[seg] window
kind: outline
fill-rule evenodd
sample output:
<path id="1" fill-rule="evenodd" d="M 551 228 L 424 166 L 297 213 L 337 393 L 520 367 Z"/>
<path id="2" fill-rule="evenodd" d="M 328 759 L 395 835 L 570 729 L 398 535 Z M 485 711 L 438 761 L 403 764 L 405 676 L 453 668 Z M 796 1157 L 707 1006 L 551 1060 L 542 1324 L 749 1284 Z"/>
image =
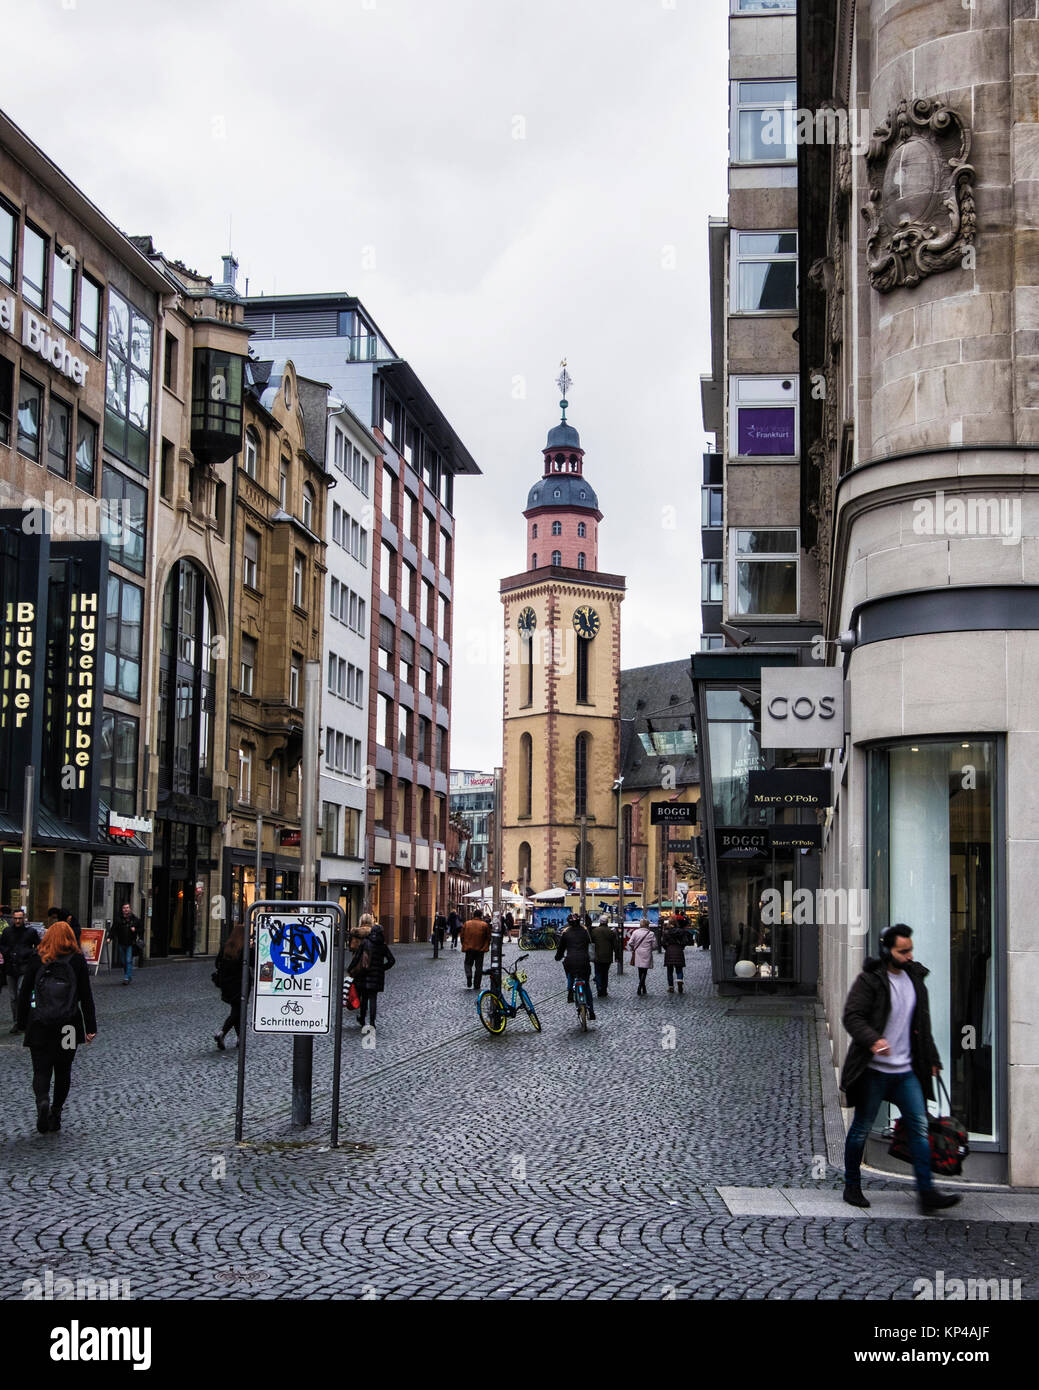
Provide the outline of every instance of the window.
<path id="1" fill-rule="evenodd" d="M 578 703 L 588 703 L 590 699 L 589 672 L 591 640 L 578 638 L 576 650 L 575 695 Z"/>
<path id="2" fill-rule="evenodd" d="M 424 647 L 419 647 L 419 671 L 418 688 L 421 693 L 429 697 L 433 695 L 433 679 L 432 675 L 433 667 L 433 659 L 432 652 Z"/>
<path id="3" fill-rule="evenodd" d="M 524 733 L 521 737 L 520 744 L 520 817 L 530 818 L 532 814 L 533 754 L 532 736 L 528 733 Z"/>
<path id="4" fill-rule="evenodd" d="M 252 793 L 252 767 L 253 757 L 252 748 L 248 745 L 241 745 L 239 749 L 239 757 L 238 800 L 240 804 L 246 804 L 250 802 Z"/>
<path id="5" fill-rule="evenodd" d="M 586 557 L 584 552 L 579 552 L 577 559 L 578 560 L 577 567 L 580 571 L 586 569 Z"/>
<path id="6" fill-rule="evenodd" d="M 414 590 L 415 586 L 415 571 L 413 567 L 405 562 L 401 567 L 401 604 L 403 609 L 409 613 L 414 612 L 415 600 Z"/>
<path id="7" fill-rule="evenodd" d="M 328 659 L 328 673 L 327 684 L 329 693 L 336 695 L 341 698 L 347 698 L 347 686 L 348 664 L 345 659 L 330 652 Z"/>
<path id="8" fill-rule="evenodd" d="M 729 606 L 736 615 L 795 616 L 798 612 L 798 533 L 796 529 L 774 530 L 734 530 L 731 546 L 733 571 Z"/>
<path id="9" fill-rule="evenodd" d="M 714 529 L 721 528 L 723 524 L 723 489 L 719 487 L 705 487 L 701 488 L 702 502 L 702 508 L 701 527 L 705 529 Z"/>
<path id="10" fill-rule="evenodd" d="M 348 664 L 347 671 L 347 678 L 346 697 L 349 702 L 359 706 L 363 706 L 364 679 L 363 672 L 361 668 Z"/>
<path id="11" fill-rule="evenodd" d="M 395 552 L 384 540 L 381 545 L 380 564 L 380 589 L 389 596 L 393 595 L 393 587 Z"/>
<path id="12" fill-rule="evenodd" d="M 305 574 L 305 558 L 298 550 L 295 554 L 293 569 L 293 605 L 302 609 L 303 605 Z"/>
<path id="13" fill-rule="evenodd" d="M 404 494 L 402 531 L 409 540 L 415 541 L 415 522 L 417 505 L 415 497 L 405 488 Z"/>
<path id="14" fill-rule="evenodd" d="M 241 639 L 239 686 L 241 695 L 253 696 L 255 692 L 255 673 L 257 657 L 257 643 L 255 639 L 243 635 Z"/>
<path id="15" fill-rule="evenodd" d="M 448 770 L 448 731 L 444 726 L 437 724 L 435 735 L 435 769 L 445 772 Z"/>
<path id="16" fill-rule="evenodd" d="M 525 707 L 533 704 L 534 644 L 533 635 L 529 633 L 523 637 L 521 648 L 521 657 L 526 668 L 525 697 L 523 703 Z"/>
<path id="17" fill-rule="evenodd" d="M 439 636 L 445 640 L 449 640 L 450 624 L 450 604 L 442 593 L 438 598 L 438 627 L 437 629 Z"/>
<path id="18" fill-rule="evenodd" d="M 395 501 L 396 477 L 390 468 L 384 464 L 383 471 L 382 504 L 383 513 L 389 521 L 395 522 Z"/>
<path id="19" fill-rule="evenodd" d="M 279 505 L 282 510 L 287 510 L 288 487 L 289 483 L 287 467 L 283 459 L 279 473 Z"/>
<path id="20" fill-rule="evenodd" d="M 100 286 L 88 276 L 83 274 L 80 283 L 79 330 L 79 340 L 94 356 L 100 356 L 101 312 L 102 291 Z"/>
<path id="21" fill-rule="evenodd" d="M 260 549 L 260 534 L 253 529 L 246 527 L 244 532 L 243 555 L 243 581 L 245 586 L 254 590 L 258 590 L 258 572 Z"/>
<path id="22" fill-rule="evenodd" d="M 43 388 L 23 373 L 20 377 L 19 390 L 17 443 L 18 451 L 30 458 L 39 461 L 40 447 L 40 431 L 43 395 Z"/>
<path id="23" fill-rule="evenodd" d="M 175 561 L 163 591 L 159 669 L 159 786 L 173 792 L 208 797 L 212 795 L 214 716 L 216 697 L 216 640 L 211 593 L 201 569 L 187 559 Z"/>
<path id="24" fill-rule="evenodd" d="M 561 566 L 562 559 L 560 550 L 553 550 L 551 561 L 552 566 Z"/>
<path id="25" fill-rule="evenodd" d="M 13 364 L 6 358 L 0 356 L 0 444 L 10 445 L 11 427 L 13 416 Z M 4 206 L 0 203 L 0 214 Z"/>
<path id="26" fill-rule="evenodd" d="M 450 688 L 449 681 L 450 677 L 448 664 L 442 661 L 438 661 L 437 665 L 438 671 L 438 682 L 436 696 L 438 703 L 445 705 L 448 703 Z"/>
<path id="27" fill-rule="evenodd" d="M 163 385 L 176 394 L 179 374 L 178 370 L 179 344 L 178 339 L 171 332 L 166 332 L 164 336 L 163 353 Z"/>
<path id="28" fill-rule="evenodd" d="M 724 636 L 720 634 L 707 634 L 701 636 L 701 640 L 700 651 L 709 651 L 723 648 L 725 644 Z"/>
<path id="29" fill-rule="evenodd" d="M 55 246 L 52 261 L 52 271 L 53 285 L 51 317 L 55 324 L 66 331 L 72 331 L 74 300 L 74 273 L 73 262 L 67 260 Z"/>
<path id="30" fill-rule="evenodd" d="M 336 803 L 323 802 L 322 832 L 322 854 L 333 855 L 339 855 L 339 807 Z"/>
<path id="31" fill-rule="evenodd" d="M 551 523 L 551 534 L 554 536 L 560 536 L 562 533 L 562 525 L 560 521 L 556 520 Z"/>
<path id="32" fill-rule="evenodd" d="M 100 787 L 102 796 L 112 811 L 122 815 L 134 815 L 136 802 L 139 721 L 135 718 L 106 710 L 102 715 Z"/>
<path id="33" fill-rule="evenodd" d="M 280 757 L 276 756 L 270 761 L 270 811 L 277 813 L 281 808 L 281 798 L 282 776 Z"/>
<path id="34" fill-rule="evenodd" d="M 436 543 L 437 529 L 434 517 L 427 511 L 423 509 L 423 529 L 422 548 L 427 557 L 435 562 L 436 558 Z"/>
<path id="35" fill-rule="evenodd" d="M 46 265 L 48 240 L 45 236 L 26 222 L 24 229 L 22 271 L 22 297 L 26 302 L 34 307 L 46 312 Z"/>
<path id="36" fill-rule="evenodd" d="M 419 715 L 417 731 L 418 735 L 417 758 L 422 763 L 429 764 L 431 757 L 431 721 L 424 716 Z"/>
<path id="37" fill-rule="evenodd" d="M 295 707 L 301 707 L 302 673 L 302 657 L 294 652 L 290 661 L 289 684 L 289 704 Z"/>
<path id="38" fill-rule="evenodd" d="M 17 213 L 4 202 L 0 200 L 0 280 L 9 285 L 14 285 L 15 256 L 17 227 Z"/>
<path id="39" fill-rule="evenodd" d="M 538 539 L 538 524 L 533 522 L 532 529 L 532 539 Z"/>
<path id="40" fill-rule="evenodd" d="M 144 488 L 129 480 L 115 469 L 105 466 L 102 475 L 102 496 L 109 504 L 108 511 L 109 517 L 117 516 L 119 524 L 109 528 L 110 560 L 143 575 L 145 571 L 145 531 L 147 519 L 147 493 Z"/>
<path id="41" fill-rule="evenodd" d="M 440 528 L 441 548 L 440 568 L 443 573 L 450 577 L 452 569 L 452 538 L 444 528 Z"/>
<path id="42" fill-rule="evenodd" d="M 798 452 L 797 377 L 732 377 L 730 388 L 730 454 L 737 456 L 764 456 L 795 457 Z"/>
<path id="43" fill-rule="evenodd" d="M 435 626 L 436 616 L 435 593 L 434 586 L 425 578 L 422 582 L 423 598 L 421 614 L 421 621 L 432 630 Z"/>
<path id="44" fill-rule="evenodd" d="M 377 714 L 376 737 L 378 743 L 385 748 L 391 748 L 391 730 L 390 725 L 391 703 L 386 695 L 380 692 L 377 697 Z"/>
<path id="45" fill-rule="evenodd" d="M 797 0 L 735 0 L 734 9 L 735 13 L 791 13 L 796 11 Z"/>
<path id="46" fill-rule="evenodd" d="M 589 738 L 587 734 L 583 733 L 578 735 L 575 741 L 575 766 L 574 777 L 575 799 L 575 816 L 583 816 L 587 814 L 588 759 L 588 746 Z"/>
<path id="47" fill-rule="evenodd" d="M 412 712 L 401 704 L 398 708 L 398 752 L 401 757 L 410 757 L 409 747 L 411 738 Z"/>
<path id="48" fill-rule="evenodd" d="M 105 691 L 136 702 L 140 699 L 143 601 L 143 589 L 110 573 L 108 579 L 105 651 Z"/>
<path id="49" fill-rule="evenodd" d="M 731 104 L 733 113 L 732 156 L 735 162 L 795 161 L 796 157 L 794 134 L 796 98 L 796 79 L 779 79 L 762 81 L 739 81 L 733 84 L 736 90 L 736 98 Z"/>
<path id="50" fill-rule="evenodd" d="M 579 538 L 585 538 L 586 534 L 586 524 L 583 522 L 579 522 L 577 526 L 577 534 Z"/>
<path id="51" fill-rule="evenodd" d="M 397 808 L 396 829 L 398 834 L 407 836 L 409 829 L 410 814 L 411 784 L 405 781 L 398 781 L 397 792 Z"/>
<path id="52" fill-rule="evenodd" d="M 304 526 L 309 530 L 313 530 L 314 508 L 315 494 L 313 488 L 308 484 L 304 484 L 303 493 L 302 521 Z"/>
<path id="53" fill-rule="evenodd" d="M 250 428 L 245 432 L 243 466 L 246 475 L 255 480 L 257 476 L 257 470 L 259 447 L 259 440 L 255 431 Z"/>
<path id="54" fill-rule="evenodd" d="M 721 603 L 723 599 L 723 562 L 719 560 L 701 561 L 701 603 Z"/>
<path id="55" fill-rule="evenodd" d="M 797 308 L 797 233 L 792 232 L 732 232 L 732 270 L 730 278 L 730 310 L 740 313 L 795 312 Z"/>
<path id="56" fill-rule="evenodd" d="M 49 402 L 47 424 L 47 466 L 49 470 L 65 479 L 69 478 L 69 460 L 72 407 L 52 394 Z"/>
<path id="57" fill-rule="evenodd" d="M 145 474 L 148 470 L 148 437 L 150 418 L 152 327 L 150 322 L 110 287 L 109 292 L 107 361 L 106 371 L 105 447 L 126 460 L 133 467 Z"/>
<path id="58" fill-rule="evenodd" d="M 538 562 L 537 552 L 532 552 L 532 561 L 531 568 L 536 570 Z"/>

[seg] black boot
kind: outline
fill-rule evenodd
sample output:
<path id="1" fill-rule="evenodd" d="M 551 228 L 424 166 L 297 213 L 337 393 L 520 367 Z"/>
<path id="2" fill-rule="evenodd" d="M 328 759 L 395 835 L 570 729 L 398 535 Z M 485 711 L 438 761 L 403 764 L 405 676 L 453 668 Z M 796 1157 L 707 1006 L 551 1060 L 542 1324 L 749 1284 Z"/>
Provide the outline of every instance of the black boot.
<path id="1" fill-rule="evenodd" d="M 922 1213 L 927 1214 L 954 1206 L 960 1202 L 962 1197 L 958 1194 L 943 1193 L 933 1190 L 919 1193 L 919 1208 Z"/>
<path id="2" fill-rule="evenodd" d="M 49 1099 L 45 1099 L 37 1102 L 37 1128 L 38 1132 L 43 1133 L 48 1132 L 50 1116 L 50 1108 Z"/>
<path id="3" fill-rule="evenodd" d="M 51 1109 L 48 1122 L 48 1130 L 53 1133 L 61 1130 L 61 1109 Z"/>
<path id="4" fill-rule="evenodd" d="M 871 1205 L 862 1192 L 861 1185 L 845 1183 L 843 1195 L 843 1200 L 850 1205 L 861 1208 L 869 1208 Z"/>

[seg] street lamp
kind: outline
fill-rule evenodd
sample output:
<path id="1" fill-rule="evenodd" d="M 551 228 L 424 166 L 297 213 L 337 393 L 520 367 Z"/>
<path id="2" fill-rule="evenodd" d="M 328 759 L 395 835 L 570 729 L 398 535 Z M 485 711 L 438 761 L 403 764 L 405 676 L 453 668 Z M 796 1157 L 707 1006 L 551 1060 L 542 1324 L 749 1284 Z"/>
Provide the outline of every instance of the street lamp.
<path id="1" fill-rule="evenodd" d="M 618 959 L 617 976 L 623 975 L 624 937 L 623 933 L 624 913 L 624 873 L 623 854 L 622 809 L 621 797 L 624 779 L 622 775 L 615 780 L 613 787 L 617 799 L 616 818 L 616 851 L 618 886 L 618 930 L 621 948 Z"/>

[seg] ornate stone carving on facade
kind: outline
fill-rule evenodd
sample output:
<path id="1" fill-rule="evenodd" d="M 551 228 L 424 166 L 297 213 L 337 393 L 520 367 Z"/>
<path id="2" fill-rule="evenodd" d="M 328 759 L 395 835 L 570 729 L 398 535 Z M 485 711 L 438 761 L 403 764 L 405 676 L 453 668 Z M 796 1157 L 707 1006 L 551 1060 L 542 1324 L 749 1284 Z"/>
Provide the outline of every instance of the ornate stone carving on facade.
<path id="1" fill-rule="evenodd" d="M 862 210 L 867 226 L 867 269 L 872 286 L 882 292 L 917 284 L 924 276 L 963 265 L 966 250 L 976 239 L 976 215 L 972 187 L 975 171 L 968 161 L 972 137 L 957 113 L 936 99 L 924 98 L 911 100 L 903 98 L 896 109 L 875 129 L 866 157 L 870 201 Z"/>
<path id="2" fill-rule="evenodd" d="M 852 181 L 852 167 L 850 146 L 846 143 L 841 143 L 836 146 L 835 167 L 835 187 L 836 193 L 835 206 L 839 216 L 843 214 L 846 200 L 851 191 Z"/>

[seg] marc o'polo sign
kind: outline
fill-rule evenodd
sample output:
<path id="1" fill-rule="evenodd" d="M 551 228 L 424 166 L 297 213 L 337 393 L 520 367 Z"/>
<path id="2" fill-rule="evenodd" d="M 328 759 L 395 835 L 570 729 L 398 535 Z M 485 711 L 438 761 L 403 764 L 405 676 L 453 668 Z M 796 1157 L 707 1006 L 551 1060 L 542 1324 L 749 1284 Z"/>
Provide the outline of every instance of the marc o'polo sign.
<path id="1" fill-rule="evenodd" d="M 748 776 L 749 803 L 754 806 L 795 807 L 825 807 L 831 804 L 830 774 L 824 770 L 808 769 L 777 769 L 769 771 L 751 771 Z"/>
<path id="2" fill-rule="evenodd" d="M 844 683 L 842 671 L 838 668 L 798 667 L 773 668 L 763 667 L 761 671 L 761 748 L 825 749 L 842 746 L 844 739 Z"/>

